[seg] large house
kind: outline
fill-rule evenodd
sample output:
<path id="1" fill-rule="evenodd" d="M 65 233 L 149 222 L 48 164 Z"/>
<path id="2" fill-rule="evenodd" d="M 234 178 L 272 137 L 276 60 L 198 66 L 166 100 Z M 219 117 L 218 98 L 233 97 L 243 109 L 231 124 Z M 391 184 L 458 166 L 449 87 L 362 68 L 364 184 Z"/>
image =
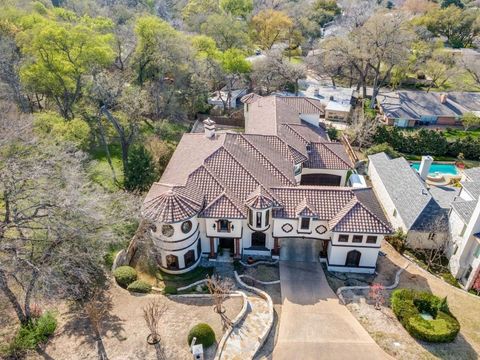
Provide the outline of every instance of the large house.
<path id="1" fill-rule="evenodd" d="M 462 187 L 459 195 L 453 202 L 450 214 L 451 244 L 449 251 L 450 255 L 450 269 L 453 275 L 458 278 L 465 288 L 470 289 L 476 278 L 480 277 L 480 167 L 464 170 L 461 183 Z"/>
<path id="2" fill-rule="evenodd" d="M 278 256 L 284 248 L 295 248 L 298 241 L 310 241 L 325 255 L 329 270 L 364 272 L 371 272 L 375 270 L 378 253 L 384 235 L 391 233 L 391 228 L 372 190 L 368 188 L 357 189 L 344 186 L 353 165 L 341 143 L 331 141 L 316 120 L 320 110 L 311 100 L 276 97 L 260 97 L 249 93 L 242 100 L 246 105 L 246 125 L 244 134 L 229 132 L 220 133 L 216 131 L 214 122 L 207 118 L 204 123 L 205 134 L 184 134 L 160 180 L 152 186 L 144 201 L 142 215 L 152 223 L 151 236 L 158 252 L 157 262 L 164 271 L 171 273 L 182 273 L 193 269 L 205 257 L 215 262 L 221 253 L 229 253 L 235 258 L 258 255 Z"/>
<path id="3" fill-rule="evenodd" d="M 471 112 L 480 114 L 480 93 L 470 92 L 457 92 L 441 93 L 418 91 L 394 91 L 381 93 L 377 97 L 377 104 L 380 112 L 386 124 L 401 127 L 412 127 L 418 125 L 460 125 L 462 117 L 465 113 Z"/>

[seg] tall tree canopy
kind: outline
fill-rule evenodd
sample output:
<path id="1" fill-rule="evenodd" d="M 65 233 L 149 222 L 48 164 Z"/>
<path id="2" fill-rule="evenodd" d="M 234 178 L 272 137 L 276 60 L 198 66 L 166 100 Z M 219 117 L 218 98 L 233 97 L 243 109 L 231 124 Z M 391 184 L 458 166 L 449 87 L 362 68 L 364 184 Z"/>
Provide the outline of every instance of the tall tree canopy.
<path id="1" fill-rule="evenodd" d="M 79 18 L 72 14 L 61 12 L 64 16 L 68 17 L 71 21 L 57 21 L 49 18 L 29 17 L 22 19 L 24 29 L 17 36 L 20 47 L 26 59 L 20 71 L 21 79 L 29 91 L 46 95 L 53 100 L 64 118 L 71 119 L 74 115 L 74 105 L 81 97 L 87 76 L 113 62 L 114 56 L 111 44 L 113 38 L 110 32 L 112 23 L 106 19 L 85 17 Z"/>
<path id="2" fill-rule="evenodd" d="M 283 12 L 270 9 L 260 11 L 253 19 L 251 25 L 254 39 L 262 49 L 271 49 L 275 43 L 287 40 L 291 30 L 293 27 L 293 22 L 291 18 Z"/>

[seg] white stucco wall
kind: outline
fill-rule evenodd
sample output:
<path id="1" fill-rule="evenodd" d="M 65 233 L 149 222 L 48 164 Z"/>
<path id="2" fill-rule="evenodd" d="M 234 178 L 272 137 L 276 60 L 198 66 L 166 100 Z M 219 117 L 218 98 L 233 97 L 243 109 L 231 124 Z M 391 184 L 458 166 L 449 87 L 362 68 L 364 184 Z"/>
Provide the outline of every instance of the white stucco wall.
<path id="1" fill-rule="evenodd" d="M 317 127 L 319 126 L 320 116 L 319 114 L 300 114 L 299 116 L 301 120 L 302 120 L 308 123 Z"/>
<path id="2" fill-rule="evenodd" d="M 429 240 L 430 232 L 421 232 L 413 230 L 410 230 L 407 235 L 406 242 L 408 247 L 415 249 L 427 249 L 438 248 L 439 246 L 446 245 L 448 238 L 448 233 L 436 233 L 434 240 Z"/>
<path id="3" fill-rule="evenodd" d="M 320 239 L 330 239 L 331 232 L 328 231 L 323 234 L 318 233 L 315 229 L 319 226 L 322 225 L 328 229 L 328 223 L 325 221 L 315 220 L 311 220 L 310 225 L 310 229 L 307 231 L 299 230 L 299 225 L 300 221 L 296 218 L 297 219 L 275 219 L 273 229 L 273 237 L 300 237 Z M 285 232 L 281 227 L 286 224 L 290 224 L 293 229 L 289 232 Z"/>

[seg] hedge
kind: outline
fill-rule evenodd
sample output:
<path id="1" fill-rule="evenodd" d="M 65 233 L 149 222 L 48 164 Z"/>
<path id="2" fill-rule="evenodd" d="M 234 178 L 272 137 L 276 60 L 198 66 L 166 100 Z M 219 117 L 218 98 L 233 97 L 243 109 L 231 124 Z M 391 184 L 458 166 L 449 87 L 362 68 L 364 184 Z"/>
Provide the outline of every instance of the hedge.
<path id="1" fill-rule="evenodd" d="M 152 287 L 152 286 L 144 281 L 140 280 L 136 280 L 128 285 L 127 290 L 132 291 L 130 292 L 144 293 L 148 293 L 151 291 Z"/>
<path id="2" fill-rule="evenodd" d="M 480 160 L 480 138 L 474 138 L 470 136 L 463 138 L 459 138 L 454 141 L 448 141 L 444 134 L 438 131 L 423 129 L 416 131 L 406 132 L 396 127 L 391 127 L 379 126 L 373 137 L 374 144 L 382 144 L 387 143 L 396 151 L 403 153 L 420 155 L 429 154 L 433 156 L 445 156 L 457 158 L 461 152 L 466 160 Z"/>
<path id="3" fill-rule="evenodd" d="M 409 333 L 409 334 L 418 339 L 429 342 L 450 342 L 455 339 L 460 329 L 460 326 L 457 320 L 451 313 L 447 303 L 446 298 L 442 299 L 428 292 L 422 292 L 410 289 L 399 289 L 392 292 L 391 303 L 392 309 L 400 322 Z M 426 312 L 433 316 L 433 320 L 426 320 L 421 317 L 421 312 Z"/>
<path id="4" fill-rule="evenodd" d="M 167 285 L 166 287 L 165 285 L 164 292 L 166 294 L 177 294 L 178 291 L 176 287 L 171 285 Z"/>
<path id="5" fill-rule="evenodd" d="M 113 273 L 114 276 L 118 284 L 123 287 L 126 288 L 137 279 L 137 273 L 135 269 L 129 266 L 121 266 L 116 269 Z"/>
<path id="6" fill-rule="evenodd" d="M 195 336 L 196 338 L 196 344 L 202 344 L 206 348 L 212 345 L 215 341 L 215 334 L 212 328 L 208 324 L 204 323 L 199 323 L 193 327 L 190 331 L 188 335 L 187 341 L 189 346 Z"/>

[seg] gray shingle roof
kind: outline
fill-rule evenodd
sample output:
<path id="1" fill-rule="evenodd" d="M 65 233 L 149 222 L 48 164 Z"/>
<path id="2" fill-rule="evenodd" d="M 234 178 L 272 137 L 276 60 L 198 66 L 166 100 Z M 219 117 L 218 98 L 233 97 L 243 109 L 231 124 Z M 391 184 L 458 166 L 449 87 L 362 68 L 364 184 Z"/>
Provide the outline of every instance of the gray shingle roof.
<path id="1" fill-rule="evenodd" d="M 390 118 L 402 118 L 419 120 L 423 116 L 447 116 L 451 117 L 460 116 L 466 112 L 473 111 L 480 111 L 480 93 L 456 92 L 447 93 L 447 100 L 444 104 L 440 100 L 441 93 L 418 91 L 396 91 L 382 93 L 377 97 L 378 103 L 385 114 Z"/>
<path id="2" fill-rule="evenodd" d="M 480 167 L 474 167 L 476 168 L 466 169 L 463 172 L 470 181 L 480 181 Z"/>
<path id="3" fill-rule="evenodd" d="M 465 181 L 461 183 L 464 191 L 465 191 L 469 194 L 475 199 L 478 199 L 480 196 L 480 181 Z"/>
<path id="4" fill-rule="evenodd" d="M 452 204 L 452 208 L 456 211 L 464 223 L 467 224 L 470 220 L 475 209 L 476 203 L 474 200 L 470 201 L 461 200 L 457 200 Z"/>
<path id="5" fill-rule="evenodd" d="M 369 155 L 370 166 L 374 166 L 396 209 L 408 229 L 410 229 L 432 198 L 425 185 L 416 172 L 404 158 L 391 159 L 384 153 L 379 153 L 374 155 Z"/>

